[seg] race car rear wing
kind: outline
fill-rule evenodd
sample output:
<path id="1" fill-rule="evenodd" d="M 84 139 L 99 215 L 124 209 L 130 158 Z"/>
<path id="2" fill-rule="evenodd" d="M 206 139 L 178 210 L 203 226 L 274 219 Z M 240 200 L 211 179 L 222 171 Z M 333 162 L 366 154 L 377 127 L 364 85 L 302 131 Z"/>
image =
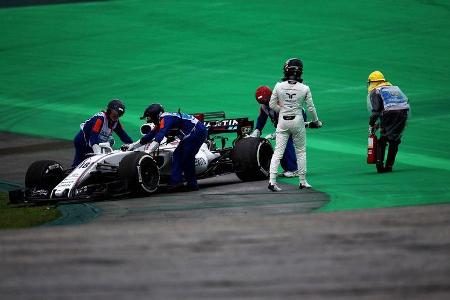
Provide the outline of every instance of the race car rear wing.
<path id="1" fill-rule="evenodd" d="M 214 112 L 199 113 L 191 114 L 204 123 L 208 130 L 208 135 L 216 134 L 231 133 L 236 132 L 239 138 L 244 135 L 250 134 L 253 129 L 254 125 L 254 121 L 248 120 L 248 118 L 242 118 L 226 119 L 225 112 L 222 111 Z"/>

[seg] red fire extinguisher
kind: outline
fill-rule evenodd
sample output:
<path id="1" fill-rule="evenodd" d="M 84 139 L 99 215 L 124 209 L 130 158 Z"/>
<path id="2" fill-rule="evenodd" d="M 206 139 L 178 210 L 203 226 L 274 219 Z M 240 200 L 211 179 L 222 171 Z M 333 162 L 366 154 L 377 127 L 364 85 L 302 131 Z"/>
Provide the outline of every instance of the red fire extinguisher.
<path id="1" fill-rule="evenodd" d="M 377 141 L 377 137 L 375 133 L 370 133 L 368 137 L 368 144 L 367 159 L 367 163 L 370 164 L 374 164 L 376 163 Z"/>

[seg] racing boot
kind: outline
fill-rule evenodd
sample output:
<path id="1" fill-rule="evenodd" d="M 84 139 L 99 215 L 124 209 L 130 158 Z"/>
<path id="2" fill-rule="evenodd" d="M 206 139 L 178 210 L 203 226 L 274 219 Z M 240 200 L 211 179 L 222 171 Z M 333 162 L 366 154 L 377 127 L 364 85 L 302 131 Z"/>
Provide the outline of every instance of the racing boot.
<path id="1" fill-rule="evenodd" d="M 269 183 L 268 188 L 270 191 L 274 192 L 278 192 L 282 190 L 282 189 L 278 187 L 276 183 Z"/>
<path id="2" fill-rule="evenodd" d="M 299 189 L 309 189 L 313 187 L 306 181 L 306 179 L 302 180 L 301 180 L 299 185 Z"/>

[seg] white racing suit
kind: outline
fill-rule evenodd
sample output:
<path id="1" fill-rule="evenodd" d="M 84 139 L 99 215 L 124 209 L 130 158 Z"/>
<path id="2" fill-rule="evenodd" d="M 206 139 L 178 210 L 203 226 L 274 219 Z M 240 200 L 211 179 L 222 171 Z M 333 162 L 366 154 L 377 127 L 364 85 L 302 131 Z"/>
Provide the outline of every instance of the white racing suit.
<path id="1" fill-rule="evenodd" d="M 312 117 L 313 122 L 318 120 L 318 118 L 309 86 L 294 80 L 289 80 L 280 82 L 275 85 L 269 104 L 270 107 L 280 113 L 276 130 L 276 146 L 271 160 L 270 169 L 270 184 L 276 183 L 276 178 L 279 164 L 284 152 L 290 135 L 292 135 L 297 159 L 299 178 L 301 182 L 305 180 L 306 172 L 306 133 L 302 110 L 303 104 L 306 103 L 307 108 Z"/>

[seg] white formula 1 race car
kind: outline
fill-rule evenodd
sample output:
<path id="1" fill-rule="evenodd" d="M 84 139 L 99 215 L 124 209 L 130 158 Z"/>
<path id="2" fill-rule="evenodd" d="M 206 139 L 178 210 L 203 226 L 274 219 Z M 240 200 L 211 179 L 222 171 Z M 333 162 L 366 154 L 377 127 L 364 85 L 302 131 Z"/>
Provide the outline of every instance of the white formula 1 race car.
<path id="1" fill-rule="evenodd" d="M 134 151 L 113 150 L 108 142 L 100 145 L 102 150 L 102 154 L 93 154 L 87 158 L 74 169 L 65 170 L 60 163 L 52 160 L 42 160 L 34 162 L 29 166 L 25 178 L 25 189 L 10 192 L 10 203 L 70 200 L 84 200 L 154 193 L 161 186 L 167 185 L 171 171 L 172 155 L 180 140 L 170 136 L 164 140 L 156 151 L 152 153 L 147 152 L 148 144 L 144 145 Z M 208 113 L 196 114 L 196 117 L 203 121 L 208 129 L 208 138 L 202 146 L 196 156 L 196 170 L 197 178 L 201 179 L 229 173 L 236 173 L 237 177 L 244 181 L 260 180 L 268 178 L 270 162 L 273 152 L 272 147 L 268 139 L 248 137 L 253 128 L 253 122 L 245 118 L 226 119 L 224 111 Z M 227 138 L 223 134 L 238 133 L 231 146 L 226 148 Z M 140 132 L 144 134 L 151 130 L 150 124 L 143 124 Z"/>

